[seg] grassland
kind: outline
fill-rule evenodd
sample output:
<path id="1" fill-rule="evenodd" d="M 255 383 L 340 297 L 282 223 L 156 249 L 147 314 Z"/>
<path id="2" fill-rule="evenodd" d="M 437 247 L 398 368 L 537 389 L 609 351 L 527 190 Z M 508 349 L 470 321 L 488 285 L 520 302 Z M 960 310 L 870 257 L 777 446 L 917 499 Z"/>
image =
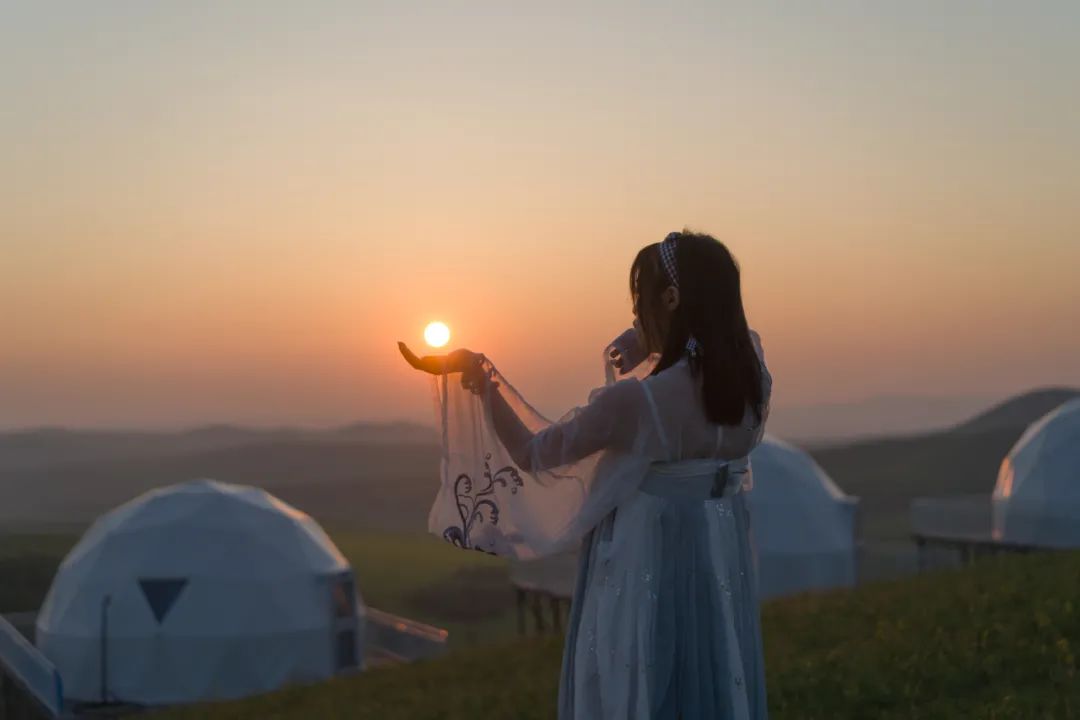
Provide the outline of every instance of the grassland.
<path id="1" fill-rule="evenodd" d="M 856 590 L 789 599 L 767 604 L 763 612 L 771 712 L 778 718 L 1060 718 L 1080 716 L 1080 686 L 1076 655 L 1080 641 L 1080 553 L 989 559 L 968 570 L 929 574 L 905 581 L 867 585 Z M 170 710 L 152 717 L 164 720 L 226 720 L 316 718 L 331 720 L 349 718 L 472 720 L 478 717 L 534 719 L 554 717 L 560 645 L 556 637 L 460 651 L 442 659 L 396 668 L 378 669 L 315 686 L 295 688 L 239 702 Z"/>
<path id="2" fill-rule="evenodd" d="M 332 532 L 333 538 L 352 565 L 365 602 L 374 607 L 449 629 L 451 647 L 472 646 L 510 637 L 514 634 L 513 597 L 505 560 L 480 553 L 464 552 L 432 536 L 369 532 Z"/>
<path id="3" fill-rule="evenodd" d="M 46 593 L 58 566 L 66 553 L 76 540 L 76 536 L 65 534 L 22 534 L 14 535 L 0 533 L 0 613 L 30 611 L 38 608 Z"/>

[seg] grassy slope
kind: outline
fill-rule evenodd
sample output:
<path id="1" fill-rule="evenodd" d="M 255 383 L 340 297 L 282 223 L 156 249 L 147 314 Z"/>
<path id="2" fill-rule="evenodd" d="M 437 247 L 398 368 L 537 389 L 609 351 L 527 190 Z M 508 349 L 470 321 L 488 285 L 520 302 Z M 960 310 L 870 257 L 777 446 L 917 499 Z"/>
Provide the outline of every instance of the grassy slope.
<path id="1" fill-rule="evenodd" d="M 347 531 L 332 533 L 334 540 L 352 564 L 364 601 L 371 606 L 449 629 L 452 647 L 468 646 L 498 638 L 512 637 L 514 633 L 513 594 L 509 581 L 506 560 L 480 553 L 464 552 L 433 536 Z"/>
<path id="2" fill-rule="evenodd" d="M 31 611 L 37 609 L 43 600 L 57 568 L 63 557 L 76 541 L 76 537 L 63 534 L 25 534 L 13 535 L 0 533 L 0 613 Z"/>
<path id="3" fill-rule="evenodd" d="M 927 575 L 908 581 L 866 586 L 853 591 L 779 601 L 765 606 L 764 617 L 770 703 L 774 716 L 782 718 L 1035 718 L 1080 716 L 1080 684 L 1075 656 L 1080 630 L 1080 554 L 996 558 L 969 570 Z M 458 652 L 444 659 L 399 668 L 379 669 L 320 685 L 298 688 L 234 703 L 176 709 L 154 716 L 163 720 L 277 718 L 439 718 L 444 720 L 486 718 L 552 718 L 561 648 L 558 639 L 548 638 Z"/>

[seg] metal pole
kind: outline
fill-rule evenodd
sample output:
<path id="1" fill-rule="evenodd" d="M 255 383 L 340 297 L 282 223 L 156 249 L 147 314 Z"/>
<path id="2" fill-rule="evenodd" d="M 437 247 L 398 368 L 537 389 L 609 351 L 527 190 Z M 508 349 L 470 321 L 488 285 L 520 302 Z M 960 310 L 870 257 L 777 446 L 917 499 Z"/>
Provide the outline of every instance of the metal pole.
<path id="1" fill-rule="evenodd" d="M 542 598 L 540 592 L 536 591 L 531 591 L 531 597 L 532 609 L 536 625 L 537 633 L 541 635 L 545 634 L 545 625 L 542 604 Z"/>
<path id="2" fill-rule="evenodd" d="M 516 589 L 517 603 L 518 633 L 523 636 L 527 634 L 526 619 L 526 591 L 520 587 Z"/>
<path id="3" fill-rule="evenodd" d="M 102 601 L 101 620 L 100 655 L 101 676 L 100 699 L 103 704 L 108 702 L 108 661 L 107 644 L 108 622 L 108 610 L 111 603 L 111 595 L 106 595 Z"/>

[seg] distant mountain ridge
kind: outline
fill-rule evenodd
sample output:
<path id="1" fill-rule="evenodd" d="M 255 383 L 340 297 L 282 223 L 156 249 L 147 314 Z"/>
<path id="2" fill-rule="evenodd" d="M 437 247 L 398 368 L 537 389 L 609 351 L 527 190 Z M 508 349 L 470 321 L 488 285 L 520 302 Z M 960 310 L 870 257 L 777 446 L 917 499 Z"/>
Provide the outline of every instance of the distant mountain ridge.
<path id="1" fill-rule="evenodd" d="M 971 418 L 994 403 L 996 398 L 975 396 L 940 396 L 890 395 L 873 397 L 851 402 L 823 403 L 799 406 L 774 404 L 769 420 L 770 432 L 803 445 L 832 445 L 856 440 L 923 433 L 954 426 Z"/>
<path id="2" fill-rule="evenodd" d="M 963 433 L 977 433 L 1021 426 L 1025 427 L 1066 402 L 1080 396 L 1080 389 L 1058 387 L 1034 390 L 1003 401 L 963 423 L 956 426 L 952 431 Z"/>
<path id="3" fill-rule="evenodd" d="M 37 468 L 55 464 L 68 464 L 130 458 L 166 458 L 216 450 L 261 444 L 346 442 L 380 444 L 435 444 L 437 437 L 433 427 L 403 421 L 386 423 L 360 422 L 329 428 L 297 428 L 293 427 L 255 428 L 226 424 L 207 425 L 179 431 L 87 430 L 49 427 L 0 432 L 0 469 Z"/>
<path id="4" fill-rule="evenodd" d="M 262 486 L 325 522 L 338 527 L 422 530 L 438 485 L 440 454 L 434 428 L 402 421 L 396 423 L 360 423 L 325 429 L 272 428 L 263 429 L 214 424 L 177 432 L 80 431 L 51 428 L 0 433 L 0 527 L 54 523 L 86 523 L 100 513 L 152 487 L 203 477 Z M 924 428 L 921 432 L 859 440 L 848 440 L 807 448 L 844 491 L 860 497 L 861 534 L 868 539 L 900 540 L 907 537 L 908 506 L 915 496 L 990 493 L 1002 459 L 1030 423 L 1080 392 L 1069 388 L 1047 388 L 1025 393 L 974 413 L 943 429 Z"/>

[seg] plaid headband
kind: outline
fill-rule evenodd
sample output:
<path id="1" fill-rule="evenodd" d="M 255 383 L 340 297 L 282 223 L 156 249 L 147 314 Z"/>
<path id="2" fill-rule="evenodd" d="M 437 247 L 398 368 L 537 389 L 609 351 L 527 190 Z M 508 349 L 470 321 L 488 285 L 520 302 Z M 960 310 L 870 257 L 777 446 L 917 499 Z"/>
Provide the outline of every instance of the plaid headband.
<path id="1" fill-rule="evenodd" d="M 660 252 L 662 263 L 674 287 L 679 288 L 676 258 L 676 249 L 680 233 L 673 232 L 668 234 L 660 244 Z"/>
<path id="2" fill-rule="evenodd" d="M 662 264 L 673 286 L 678 290 L 679 286 L 676 257 L 676 250 L 681 233 L 673 232 L 668 234 L 659 246 Z M 689 336 L 686 349 L 691 356 L 698 356 L 701 351 L 700 345 L 693 336 Z"/>

